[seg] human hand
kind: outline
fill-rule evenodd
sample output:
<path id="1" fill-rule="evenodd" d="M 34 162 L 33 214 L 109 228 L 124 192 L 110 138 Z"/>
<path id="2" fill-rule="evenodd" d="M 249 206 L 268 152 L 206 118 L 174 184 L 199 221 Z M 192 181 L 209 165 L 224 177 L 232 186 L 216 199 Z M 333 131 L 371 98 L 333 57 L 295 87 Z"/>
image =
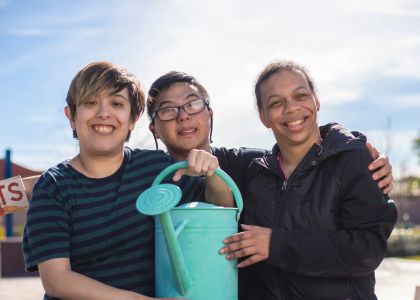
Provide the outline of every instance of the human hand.
<path id="1" fill-rule="evenodd" d="M 374 147 L 373 147 L 371 143 L 367 142 L 366 145 L 374 160 L 369 166 L 369 170 L 373 170 L 381 168 L 371 176 L 375 180 L 385 177 L 378 183 L 379 188 L 386 187 L 383 191 L 384 194 L 387 194 L 391 192 L 393 188 L 393 184 L 392 167 L 387 156 L 381 153 Z"/>
<path id="2" fill-rule="evenodd" d="M 206 151 L 202 150 L 192 149 L 187 158 L 188 168 L 182 169 L 177 170 L 173 178 L 174 181 L 178 181 L 182 175 L 195 176 L 212 176 L 216 168 L 219 166 L 217 158 Z"/>
<path id="3" fill-rule="evenodd" d="M 233 259 L 246 256 L 252 256 L 238 264 L 238 267 L 245 267 L 267 259 L 269 254 L 269 248 L 271 240 L 272 229 L 251 225 L 240 224 L 245 231 L 229 237 L 223 240 L 223 243 L 230 244 L 220 249 L 220 254 L 232 252 L 225 256 L 228 259 Z"/>

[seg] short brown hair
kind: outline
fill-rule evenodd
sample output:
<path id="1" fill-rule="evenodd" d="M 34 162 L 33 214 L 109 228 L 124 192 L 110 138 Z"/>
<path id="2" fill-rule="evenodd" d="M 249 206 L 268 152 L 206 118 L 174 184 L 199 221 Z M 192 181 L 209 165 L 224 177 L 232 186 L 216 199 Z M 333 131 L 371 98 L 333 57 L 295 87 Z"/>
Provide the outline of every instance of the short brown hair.
<path id="1" fill-rule="evenodd" d="M 131 107 L 131 117 L 133 121 L 142 114 L 145 108 L 145 96 L 138 77 L 116 64 L 108 62 L 96 62 L 90 64 L 79 71 L 73 79 L 68 92 L 66 100 L 70 109 L 71 117 L 74 118 L 77 106 L 106 90 L 109 90 L 111 95 L 117 93 L 126 88 L 128 89 L 129 99 Z M 73 137 L 77 139 L 77 133 L 73 130 Z M 126 141 L 130 138 L 131 132 L 129 132 Z"/>
<path id="2" fill-rule="evenodd" d="M 262 84 L 266 81 L 273 75 L 280 72 L 285 70 L 290 71 L 297 71 L 302 73 L 307 81 L 309 86 L 312 93 L 314 93 L 316 90 L 315 84 L 306 67 L 298 64 L 291 60 L 280 60 L 267 65 L 257 78 L 255 85 L 255 92 L 257 108 L 262 109 L 261 97 L 261 93 L 260 89 Z"/>

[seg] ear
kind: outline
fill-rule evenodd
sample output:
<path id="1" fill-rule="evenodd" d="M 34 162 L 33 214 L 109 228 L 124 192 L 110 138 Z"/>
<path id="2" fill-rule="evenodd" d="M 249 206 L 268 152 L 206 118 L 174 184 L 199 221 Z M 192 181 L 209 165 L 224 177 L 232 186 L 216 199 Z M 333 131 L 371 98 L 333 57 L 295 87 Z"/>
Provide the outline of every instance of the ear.
<path id="1" fill-rule="evenodd" d="M 160 139 L 160 138 L 156 130 L 156 127 L 150 123 L 149 125 L 149 129 L 151 133 L 155 135 L 156 139 Z"/>
<path id="2" fill-rule="evenodd" d="M 64 110 L 65 110 L 65 114 L 69 121 L 72 129 L 76 129 L 75 120 L 75 114 L 73 118 L 71 115 L 71 112 L 69 106 L 66 106 Z"/>
<path id="3" fill-rule="evenodd" d="M 264 125 L 267 128 L 271 128 L 268 122 L 267 123 L 267 119 L 264 111 L 260 109 L 258 110 L 259 112 L 259 116 L 261 121 Z"/>
<path id="4" fill-rule="evenodd" d="M 134 130 L 135 126 L 135 125 L 139 119 L 140 115 L 138 115 L 133 122 L 130 116 L 130 121 L 129 130 L 132 131 Z"/>
<path id="5" fill-rule="evenodd" d="M 315 101 L 317 109 L 318 112 L 320 109 L 320 103 L 317 97 L 316 92 L 312 93 L 314 94 Z"/>

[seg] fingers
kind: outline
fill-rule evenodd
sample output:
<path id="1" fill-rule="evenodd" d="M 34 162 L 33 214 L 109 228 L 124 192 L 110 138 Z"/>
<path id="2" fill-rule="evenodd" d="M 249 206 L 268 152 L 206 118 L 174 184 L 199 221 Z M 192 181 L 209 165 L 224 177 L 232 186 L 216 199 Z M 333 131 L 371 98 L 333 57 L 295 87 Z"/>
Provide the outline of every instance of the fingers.
<path id="1" fill-rule="evenodd" d="M 375 160 L 379 157 L 381 153 L 374 147 L 373 147 L 371 143 L 367 142 L 365 144 L 369 151 L 373 159 Z"/>
<path id="2" fill-rule="evenodd" d="M 241 224 L 241 227 L 245 230 L 251 230 L 262 229 L 263 227 L 252 225 Z"/>
<path id="3" fill-rule="evenodd" d="M 267 259 L 262 256 L 257 254 L 255 255 L 253 255 L 244 261 L 243 261 L 236 266 L 239 268 L 246 267 L 250 265 L 254 264 L 258 262 Z"/>
<path id="4" fill-rule="evenodd" d="M 387 185 L 392 182 L 393 178 L 392 174 L 390 171 L 386 170 L 383 171 L 381 170 L 386 168 L 384 167 L 379 171 L 374 174 L 376 178 L 381 178 L 381 176 L 383 177 L 381 181 L 378 184 L 379 187 L 381 188 Z M 379 176 L 376 176 L 376 173 L 381 173 L 377 175 Z M 386 173 L 385 175 L 382 173 Z"/>
<path id="5" fill-rule="evenodd" d="M 187 158 L 188 170 L 190 173 L 194 173 L 194 168 L 197 162 L 197 156 L 198 154 L 196 150 L 191 150 Z"/>
<path id="6" fill-rule="evenodd" d="M 374 170 L 382 167 L 388 164 L 389 164 L 388 159 L 386 156 L 382 155 L 381 156 L 370 164 L 369 163 L 369 168 L 370 170 Z"/>
<path id="7" fill-rule="evenodd" d="M 252 236 L 246 238 L 244 234 L 240 235 L 243 237 L 245 237 L 240 240 L 236 242 L 231 243 L 220 250 L 220 254 L 222 254 L 235 251 L 241 249 L 239 252 L 243 251 L 246 248 L 252 246 L 254 242 L 252 239 Z M 230 255 L 227 255 L 226 258 L 230 259 Z M 246 255 L 245 252 L 244 255 Z"/>
<path id="8" fill-rule="evenodd" d="M 211 176 L 213 175 L 215 170 L 219 167 L 218 160 L 215 156 L 213 160 L 213 157 L 209 162 L 208 168 L 206 176 Z"/>
<path id="9" fill-rule="evenodd" d="M 393 184 L 392 182 L 388 184 L 388 185 L 383 191 L 384 194 L 389 194 L 393 189 Z"/>
<path id="10" fill-rule="evenodd" d="M 194 176 L 199 176 L 203 175 L 208 176 L 213 176 L 215 169 L 219 166 L 217 158 L 204 150 L 200 150 L 192 149 L 187 159 L 188 165 L 188 170 L 187 175 Z"/>
<path id="11" fill-rule="evenodd" d="M 239 241 L 251 238 L 253 236 L 253 232 L 252 232 L 246 231 L 248 232 L 242 232 L 229 237 L 224 239 L 223 242 L 225 244 L 230 244 Z M 227 252 L 226 250 L 225 252 Z"/>
<path id="12" fill-rule="evenodd" d="M 244 248 L 226 255 L 226 259 L 235 259 L 247 256 L 255 255 L 259 255 L 256 253 L 258 252 L 257 247 L 253 246 L 245 248 Z"/>
<path id="13" fill-rule="evenodd" d="M 379 170 L 373 174 L 372 173 L 372 178 L 376 180 L 388 175 L 389 174 L 391 174 L 392 170 L 392 168 L 390 164 L 384 164 Z"/>
<path id="14" fill-rule="evenodd" d="M 172 179 L 174 180 L 172 181 L 176 181 L 175 182 L 181 179 L 182 175 L 186 174 L 187 173 L 186 169 L 180 169 L 176 171 L 175 174 Z"/>
<path id="15" fill-rule="evenodd" d="M 266 260 L 268 257 L 268 248 L 262 247 L 254 242 L 253 239 L 251 239 L 231 244 L 233 245 L 238 244 L 247 245 L 251 245 L 239 249 L 226 255 L 226 259 L 235 259 L 243 257 L 250 256 L 248 259 L 238 264 L 238 267 L 245 267 L 263 260 Z"/>

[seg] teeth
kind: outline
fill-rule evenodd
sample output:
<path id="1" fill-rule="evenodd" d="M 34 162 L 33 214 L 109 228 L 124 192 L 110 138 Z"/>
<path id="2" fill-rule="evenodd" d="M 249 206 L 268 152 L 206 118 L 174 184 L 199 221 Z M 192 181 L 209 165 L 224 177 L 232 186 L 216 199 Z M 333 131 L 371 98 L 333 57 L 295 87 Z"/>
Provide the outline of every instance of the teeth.
<path id="1" fill-rule="evenodd" d="M 183 133 L 192 132 L 196 130 L 197 129 L 191 129 L 189 130 L 180 132 Z"/>
<path id="2" fill-rule="evenodd" d="M 108 133 L 112 132 L 114 128 L 111 126 L 94 126 L 94 130 L 95 130 L 102 133 Z"/>
<path id="3" fill-rule="evenodd" d="M 287 126 L 294 126 L 300 124 L 305 120 L 303 119 L 289 123 L 286 123 Z"/>

